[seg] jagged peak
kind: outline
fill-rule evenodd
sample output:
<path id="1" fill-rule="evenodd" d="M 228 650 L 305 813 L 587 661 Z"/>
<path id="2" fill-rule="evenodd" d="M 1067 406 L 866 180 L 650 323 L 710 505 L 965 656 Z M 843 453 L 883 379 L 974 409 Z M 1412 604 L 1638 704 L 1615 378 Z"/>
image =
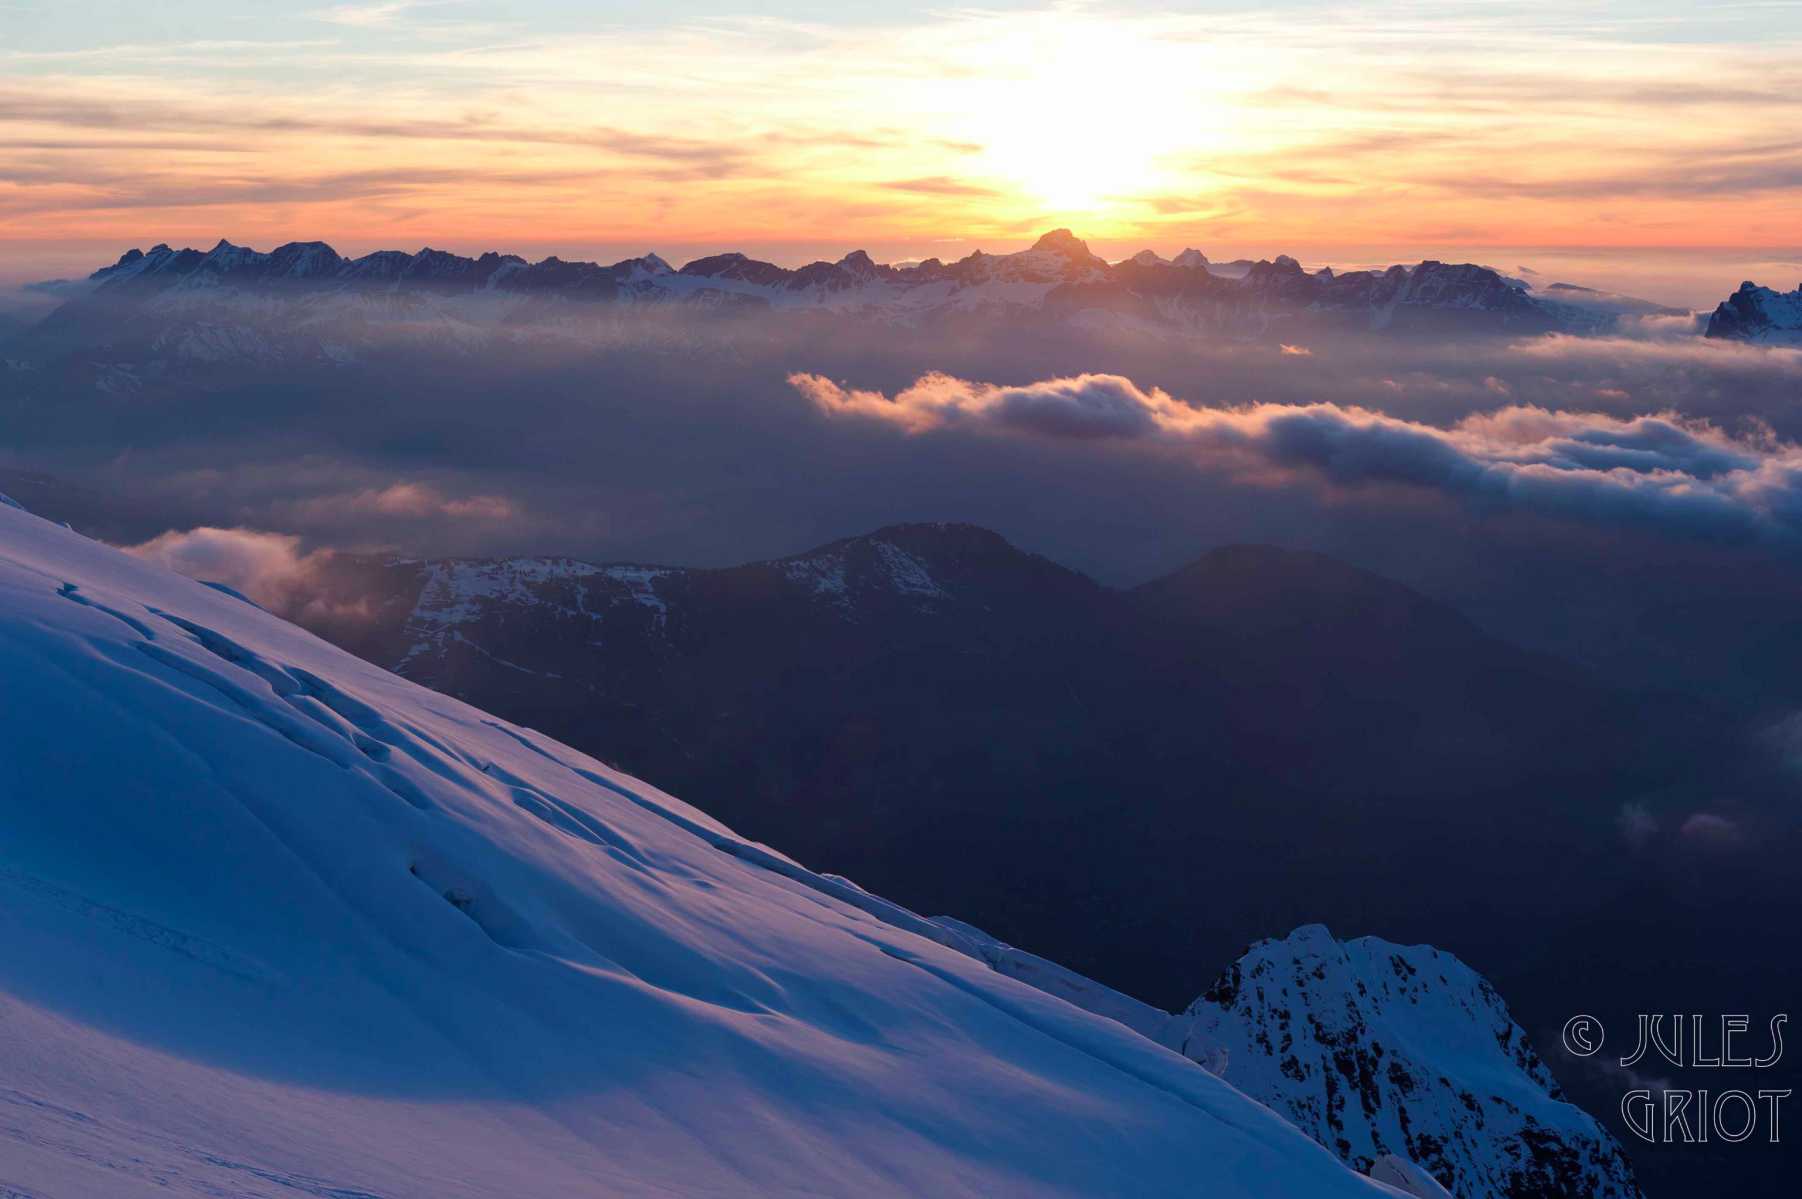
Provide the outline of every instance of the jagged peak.
<path id="1" fill-rule="evenodd" d="M 915 521 L 885 525 L 852 540 L 872 541 L 902 538 L 918 540 L 965 544 L 983 544 L 996 549 L 1019 552 L 1003 535 L 984 526 L 968 522 L 923 522 Z"/>
<path id="2" fill-rule="evenodd" d="M 256 253 L 245 247 L 239 246 L 222 237 L 207 253 L 207 259 L 217 259 L 225 257 L 252 254 Z"/>
<path id="3" fill-rule="evenodd" d="M 1246 280 L 1254 282 L 1273 280 L 1285 285 L 1295 280 L 1308 278 L 1307 273 L 1301 266 L 1298 261 L 1289 255 L 1279 254 L 1273 259 L 1260 260 L 1250 265 L 1243 276 Z"/>
<path id="4" fill-rule="evenodd" d="M 323 242 L 292 242 L 279 246 L 267 256 L 272 273 L 298 278 L 310 277 L 336 270 L 342 266 L 342 258 L 332 247 Z"/>
<path id="5" fill-rule="evenodd" d="M 902 542 L 921 550 L 979 547 L 987 551 L 1011 554 L 1025 554 L 1000 534 L 983 526 L 965 522 L 899 522 L 880 527 L 865 533 L 844 537 L 792 556 L 796 559 L 806 559 L 841 551 L 852 546 Z"/>
<path id="6" fill-rule="evenodd" d="M 1768 287 L 1749 280 L 1741 283 L 1734 294 L 1743 294 L 1753 296 L 1765 295 L 1778 296 L 1795 296 L 1802 295 L 1802 283 L 1798 283 L 1797 287 L 1789 292 L 1784 292 L 1775 287 Z"/>
<path id="7" fill-rule="evenodd" d="M 1067 228 L 1057 228 L 1043 235 L 1032 245 L 1031 250 L 1053 252 L 1066 256 L 1086 259 L 1094 257 L 1085 242 L 1078 238 Z"/>
<path id="8" fill-rule="evenodd" d="M 87 276 L 89 281 L 104 281 L 114 277 L 135 275 L 148 268 L 160 258 L 171 253 L 165 245 L 158 245 L 148 253 L 136 248 L 129 249 L 113 264 L 102 267 Z"/>
<path id="9" fill-rule="evenodd" d="M 1343 949 L 1326 924 L 1318 922 L 1298 926 L 1283 940 L 1296 947 L 1306 947 L 1315 952 L 1329 947 L 1336 951 Z"/>
<path id="10" fill-rule="evenodd" d="M 714 273 L 732 266 L 748 263 L 752 261 L 745 253 L 734 251 L 729 251 L 692 260 L 681 267 L 679 273 L 687 274 Z"/>
<path id="11" fill-rule="evenodd" d="M 1785 345 L 1802 344 L 1802 283 L 1794 291 L 1784 292 L 1747 280 L 1718 306 L 1708 320 L 1705 332 L 1708 337 L 1774 342 Z"/>

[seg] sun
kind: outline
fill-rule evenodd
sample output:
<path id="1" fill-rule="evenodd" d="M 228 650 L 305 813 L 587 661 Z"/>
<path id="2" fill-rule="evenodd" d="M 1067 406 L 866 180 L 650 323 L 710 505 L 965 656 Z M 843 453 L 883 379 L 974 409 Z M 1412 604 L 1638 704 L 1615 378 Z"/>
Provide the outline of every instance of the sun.
<path id="1" fill-rule="evenodd" d="M 1164 148 L 1118 104 L 1042 88 L 999 122 L 984 152 L 984 167 L 995 176 L 1007 181 L 1021 196 L 1060 213 L 1093 213 L 1155 190 L 1159 176 L 1158 163 Z"/>
<path id="2" fill-rule="evenodd" d="M 1214 139 L 1217 131 L 1190 73 L 1173 68 L 1166 45 L 1121 36 L 1091 22 L 1045 25 L 996 48 L 992 65 L 977 78 L 962 81 L 968 135 L 982 148 L 975 169 L 1017 198 L 1047 213 L 1075 216 L 1100 215 L 1136 203 L 1170 181 L 1174 165 Z"/>

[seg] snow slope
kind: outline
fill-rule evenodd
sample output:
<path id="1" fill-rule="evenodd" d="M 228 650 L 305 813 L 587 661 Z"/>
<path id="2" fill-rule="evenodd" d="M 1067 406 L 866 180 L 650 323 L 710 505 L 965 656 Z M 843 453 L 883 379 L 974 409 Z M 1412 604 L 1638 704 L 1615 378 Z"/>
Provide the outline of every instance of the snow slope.
<path id="1" fill-rule="evenodd" d="M 1165 1041 L 1283 1114 L 1357 1168 L 1417 1196 L 1455 1195 L 1462 1199 L 1637 1199 L 1641 1194 L 1619 1144 L 1596 1120 L 1570 1103 L 1490 983 L 1454 957 L 1429 946 L 1402 947 L 1371 936 L 1341 943 L 1319 924 L 1255 945 L 1168 1029 Z"/>
<path id="2" fill-rule="evenodd" d="M 356 660 L 228 593 L 163 572 L 9 506 L 0 512 L 0 1194 L 62 1199 L 197 1194 L 244 1196 L 917 1195 L 1350 1196 L 1389 1193 L 1217 1078 L 1130 1030 L 988 968 L 1006 956 L 954 923 L 931 923 L 739 838 L 692 808 L 571 750 Z"/>

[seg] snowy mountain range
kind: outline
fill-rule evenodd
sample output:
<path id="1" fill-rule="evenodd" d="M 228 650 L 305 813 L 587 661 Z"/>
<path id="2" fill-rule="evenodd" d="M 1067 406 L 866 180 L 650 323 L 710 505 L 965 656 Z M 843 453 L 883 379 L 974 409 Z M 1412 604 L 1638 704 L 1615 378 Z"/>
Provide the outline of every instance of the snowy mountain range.
<path id="1" fill-rule="evenodd" d="M 1229 1036 L 1203 1005 L 1174 1019 L 950 919 L 929 920 L 741 837 L 696 808 L 553 740 L 386 673 L 279 620 L 229 590 L 180 578 L 0 503 L 0 799 L 9 833 L 0 847 L 1 1186 L 15 1196 L 314 1195 L 344 1199 L 571 1194 L 1319 1196 L 1434 1193 L 1422 1172 L 1484 1163 L 1483 1121 L 1444 1102 L 1410 1105 L 1415 1148 L 1456 1143 L 1461 1155 L 1425 1162 L 1381 1159 L 1365 1178 L 1226 1080 L 1160 1045 Z M 1410 1072 L 1468 1082 L 1477 1043 L 1507 1017 L 1463 968 L 1422 949 L 1394 960 L 1428 964 L 1338 1044 L 1359 1058 L 1411 1043 Z M 1589 1155 L 1529 1050 L 1504 1044 L 1522 1070 L 1502 1092 L 1576 1171 L 1523 1195 L 1590 1195 Z M 1336 973 L 1272 1006 L 1228 1004 L 1242 1045 L 1282 1013 L 1347 1006 L 1371 970 Z M 1365 1132 L 1344 1122 L 1339 1157 L 1361 1161 Z M 1298 943 L 1331 954 L 1325 934 L 1305 929 Z"/>
<path id="2" fill-rule="evenodd" d="M 1790 292 L 1784 293 L 1746 281 L 1710 315 L 1706 328 L 1706 337 L 1778 345 L 1802 345 L 1802 284 Z"/>
<path id="3" fill-rule="evenodd" d="M 46 361 L 72 348 L 104 346 L 129 358 L 198 363 L 352 360 L 373 343 L 413 338 L 467 348 L 493 336 L 593 335 L 597 313 L 668 310 L 746 315 L 769 312 L 868 319 L 920 328 L 992 320 L 1003 324 L 1092 324 L 1163 333 L 1258 337 L 1323 329 L 1472 333 L 1599 332 L 1659 306 L 1571 287 L 1535 292 L 1530 283 L 1479 265 L 1426 261 L 1379 270 L 1305 270 L 1294 258 L 1214 264 L 1191 248 L 1170 261 L 1148 251 L 1114 264 L 1103 260 L 1067 230 L 1060 228 L 1022 252 L 893 266 L 876 263 L 862 251 L 792 269 L 730 253 L 701 258 L 677 269 L 653 253 L 608 265 L 488 252 L 474 259 L 431 249 L 345 258 L 323 243 L 290 243 L 265 254 L 222 241 L 211 249 L 135 249 L 84 281 L 59 287 L 67 301 L 24 339 L 20 354 Z"/>

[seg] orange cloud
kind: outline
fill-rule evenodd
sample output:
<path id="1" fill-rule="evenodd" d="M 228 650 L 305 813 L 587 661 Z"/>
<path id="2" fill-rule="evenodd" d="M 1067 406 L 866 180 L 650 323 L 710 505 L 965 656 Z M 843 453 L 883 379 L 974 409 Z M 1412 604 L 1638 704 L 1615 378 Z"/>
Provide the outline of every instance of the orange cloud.
<path id="1" fill-rule="evenodd" d="M 321 497 L 296 503 L 290 515 L 302 521 L 330 520 L 368 516 L 408 519 L 447 517 L 477 521 L 500 522 L 517 518 L 521 514 L 516 505 L 503 497 L 491 495 L 448 496 L 433 486 L 412 482 L 399 482 L 380 489 L 373 488 Z"/>

